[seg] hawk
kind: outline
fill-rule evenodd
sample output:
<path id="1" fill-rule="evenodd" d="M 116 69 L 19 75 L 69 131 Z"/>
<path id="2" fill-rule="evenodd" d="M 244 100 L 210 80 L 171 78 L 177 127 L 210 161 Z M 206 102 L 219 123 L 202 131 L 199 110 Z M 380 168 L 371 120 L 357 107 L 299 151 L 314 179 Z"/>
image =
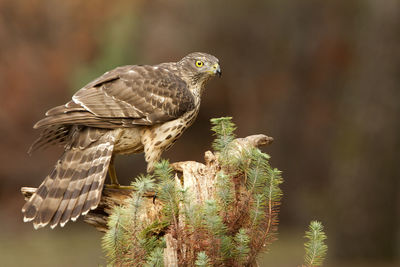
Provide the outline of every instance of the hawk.
<path id="1" fill-rule="evenodd" d="M 70 220 L 75 221 L 80 215 L 84 215 L 98 206 L 108 169 L 111 182 L 115 187 L 119 187 L 113 162 L 116 154 L 144 153 L 148 172 L 153 171 L 155 163 L 160 159 L 161 154 L 171 146 L 194 121 L 199 111 L 201 97 L 205 84 L 212 76 L 221 75 L 219 60 L 210 54 L 196 52 L 186 56 L 178 62 L 162 63 L 154 66 L 144 65 L 131 65 L 118 67 L 104 74 L 76 92 L 68 103 L 48 110 L 44 118 L 35 124 L 33 128 L 42 130 L 40 137 L 33 143 L 29 152 L 54 144 L 64 145 L 64 151 L 53 170 L 44 180 L 22 209 L 25 222 L 32 221 L 35 229 L 49 225 L 53 228 L 60 224 L 61 228 Z"/>

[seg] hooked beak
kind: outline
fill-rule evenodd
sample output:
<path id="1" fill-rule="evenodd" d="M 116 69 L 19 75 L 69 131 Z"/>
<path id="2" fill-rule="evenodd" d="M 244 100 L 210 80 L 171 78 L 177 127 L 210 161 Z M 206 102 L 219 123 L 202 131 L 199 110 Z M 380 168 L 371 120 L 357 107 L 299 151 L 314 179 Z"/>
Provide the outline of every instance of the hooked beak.
<path id="1" fill-rule="evenodd" d="M 215 75 L 219 75 L 217 76 L 221 77 L 222 73 L 220 66 L 218 63 L 215 63 L 212 67 L 212 73 Z"/>

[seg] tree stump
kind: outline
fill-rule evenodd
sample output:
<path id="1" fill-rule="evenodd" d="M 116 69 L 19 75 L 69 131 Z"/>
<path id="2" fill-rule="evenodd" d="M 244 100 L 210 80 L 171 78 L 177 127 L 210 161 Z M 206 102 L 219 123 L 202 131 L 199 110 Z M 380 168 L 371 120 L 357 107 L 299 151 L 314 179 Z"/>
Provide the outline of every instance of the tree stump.
<path id="1" fill-rule="evenodd" d="M 218 156 L 207 150 L 204 156 L 205 164 L 193 161 L 187 161 L 172 163 L 171 166 L 175 172 L 175 182 L 178 187 L 188 190 L 197 203 L 202 203 L 208 199 L 212 198 L 215 192 L 216 173 L 221 170 L 221 166 L 218 160 Z M 131 194 L 132 190 L 124 189 L 116 189 L 104 188 L 101 200 L 97 208 L 84 216 L 84 221 L 98 230 L 104 233 L 107 229 L 107 219 L 115 205 L 124 205 L 125 201 Z M 243 149 L 267 145 L 273 142 L 273 138 L 261 134 L 257 135 L 252 135 L 245 138 L 238 138 L 233 141 L 234 146 L 232 157 L 240 154 Z M 164 251 L 164 262 L 165 266 L 178 266 L 178 240 L 170 233 L 166 233 L 165 237 L 166 241 L 166 247 Z M 161 205 L 154 193 L 147 193 L 145 197 L 146 212 L 140 216 L 150 221 L 156 218 L 161 209 Z M 21 191 L 27 200 L 36 190 L 36 188 L 28 187 L 22 187 Z"/>

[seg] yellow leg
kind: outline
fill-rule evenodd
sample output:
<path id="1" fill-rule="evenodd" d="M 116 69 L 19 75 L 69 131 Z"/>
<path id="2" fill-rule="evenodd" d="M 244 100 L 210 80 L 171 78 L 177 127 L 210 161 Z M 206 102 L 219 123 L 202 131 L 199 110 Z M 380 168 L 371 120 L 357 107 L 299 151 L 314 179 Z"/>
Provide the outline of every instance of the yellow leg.
<path id="1" fill-rule="evenodd" d="M 114 156 L 112 156 L 110 162 L 108 172 L 109 172 L 109 176 L 111 181 L 111 185 L 119 186 L 119 184 L 116 174 L 116 172 L 114 164 Z"/>
<path id="2" fill-rule="evenodd" d="M 121 186 L 118 181 L 114 164 L 114 156 L 112 156 L 110 162 L 108 171 L 111 182 L 110 186 L 106 184 L 105 186 L 106 188 L 123 189 L 133 189 L 133 187 L 131 186 Z"/>

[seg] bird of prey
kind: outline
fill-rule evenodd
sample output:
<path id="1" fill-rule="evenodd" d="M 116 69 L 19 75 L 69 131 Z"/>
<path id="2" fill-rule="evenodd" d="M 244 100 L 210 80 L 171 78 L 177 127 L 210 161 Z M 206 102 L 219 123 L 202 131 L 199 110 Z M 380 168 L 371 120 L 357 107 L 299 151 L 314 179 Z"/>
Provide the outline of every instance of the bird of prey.
<path id="1" fill-rule="evenodd" d="M 104 74 L 76 92 L 68 103 L 48 110 L 45 117 L 34 125 L 34 128 L 42 130 L 40 137 L 31 146 L 30 151 L 53 144 L 64 145 L 64 152 L 52 171 L 44 180 L 22 209 L 25 222 L 32 221 L 35 229 L 49 225 L 52 229 L 59 224 L 63 227 L 70 219 L 74 221 L 80 216 L 96 208 L 100 200 L 105 178 L 108 170 L 112 185 L 118 187 L 113 161 L 116 154 L 144 153 L 148 172 L 153 171 L 155 163 L 160 159 L 161 153 L 171 147 L 182 134 L 194 121 L 199 111 L 201 97 L 205 84 L 213 76 L 222 74 L 218 59 L 210 54 L 195 52 L 186 56 L 178 62 L 163 63 L 156 65 L 131 65 L 118 67 Z"/>

